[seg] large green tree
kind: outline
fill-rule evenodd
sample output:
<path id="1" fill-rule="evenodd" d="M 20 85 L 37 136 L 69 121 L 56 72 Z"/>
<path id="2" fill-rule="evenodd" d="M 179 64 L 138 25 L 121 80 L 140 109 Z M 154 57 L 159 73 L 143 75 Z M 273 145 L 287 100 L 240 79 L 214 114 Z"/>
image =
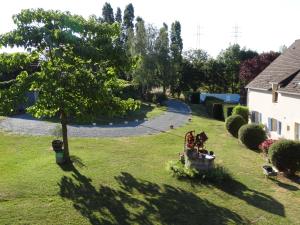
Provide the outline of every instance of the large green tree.
<path id="1" fill-rule="evenodd" d="M 183 55 L 183 59 L 181 72 L 180 83 L 180 91 L 188 91 L 192 90 L 195 91 L 199 88 L 205 89 L 207 87 L 205 82 L 206 82 L 207 69 L 206 65 L 208 60 L 208 55 L 206 51 L 199 49 L 195 49 L 197 50 L 189 50 L 184 52 Z"/>
<path id="2" fill-rule="evenodd" d="M 239 76 L 239 70 L 241 62 L 248 59 L 252 58 L 258 54 L 255 51 L 247 50 L 244 47 L 242 50 L 238 44 L 233 44 L 235 45 L 230 45 L 228 48 L 221 52 L 217 58 L 217 60 L 224 64 L 225 66 L 225 73 L 223 79 L 226 80 L 225 90 L 223 91 L 228 92 L 235 93 L 239 93 L 240 89 Z"/>
<path id="3" fill-rule="evenodd" d="M 156 67 L 155 60 L 155 56 L 154 43 L 157 35 L 157 31 L 154 27 L 150 25 L 146 26 L 144 20 L 138 17 L 135 27 L 136 27 L 135 44 L 135 49 L 134 53 L 137 58 L 137 65 L 134 71 L 134 81 L 141 87 L 141 91 L 143 96 L 150 91 L 153 86 L 159 86 L 157 80 L 155 76 Z"/>
<path id="4" fill-rule="evenodd" d="M 103 21 L 111 24 L 114 23 L 115 19 L 114 21 L 114 15 L 113 10 L 110 4 L 110 3 L 105 2 L 104 6 L 103 4 L 102 13 Z"/>
<path id="5" fill-rule="evenodd" d="M 115 42 L 121 33 L 118 24 L 99 23 L 96 17 L 92 17 L 87 20 L 80 16 L 70 14 L 58 11 L 46 11 L 42 9 L 32 10 L 23 10 L 13 17 L 17 29 L 0 36 L 0 42 L 2 46 L 16 46 L 31 49 L 33 55 L 37 55 L 40 59 L 40 71 L 30 74 L 25 71 L 21 72 L 16 78 L 17 82 L 9 88 L 13 96 L 20 92 L 32 90 L 39 92 L 39 97 L 36 103 L 27 110 L 36 117 L 59 115 L 62 127 L 65 156 L 65 160 L 69 161 L 69 153 L 67 127 L 70 117 L 92 116 L 93 117 L 101 114 L 112 114 L 121 113 L 136 106 L 135 102 L 132 99 L 124 100 L 117 96 L 122 86 L 122 82 L 117 79 L 117 73 L 125 68 L 130 62 L 124 53 L 123 49 Z"/>

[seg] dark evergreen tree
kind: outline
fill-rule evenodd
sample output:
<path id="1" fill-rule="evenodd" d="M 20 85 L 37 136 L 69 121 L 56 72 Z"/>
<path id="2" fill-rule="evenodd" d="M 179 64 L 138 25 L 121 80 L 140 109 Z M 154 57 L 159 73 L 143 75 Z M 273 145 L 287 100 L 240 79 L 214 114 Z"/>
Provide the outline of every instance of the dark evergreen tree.
<path id="1" fill-rule="evenodd" d="M 135 28 L 134 27 L 133 23 L 135 15 L 134 17 L 134 8 L 132 4 L 131 3 L 127 5 L 124 11 L 123 24 L 123 25 L 126 30 L 131 29 Z"/>
<path id="2" fill-rule="evenodd" d="M 110 4 L 110 3 L 105 2 L 105 3 L 102 9 L 102 13 L 103 21 L 108 23 L 110 24 L 114 23 L 114 15 L 113 10 Z"/>
<path id="3" fill-rule="evenodd" d="M 122 13 L 120 8 L 118 6 L 117 11 L 115 15 L 115 21 L 121 24 L 122 22 Z"/>
<path id="4" fill-rule="evenodd" d="M 182 54 L 183 44 L 181 36 L 181 26 L 179 21 L 175 21 L 171 26 L 171 32 L 170 37 L 171 41 L 170 46 L 171 60 L 172 70 L 170 83 L 171 87 L 171 93 L 173 94 L 177 92 L 178 93 L 180 92 L 179 85 L 180 78 L 181 74 L 182 60 Z"/>

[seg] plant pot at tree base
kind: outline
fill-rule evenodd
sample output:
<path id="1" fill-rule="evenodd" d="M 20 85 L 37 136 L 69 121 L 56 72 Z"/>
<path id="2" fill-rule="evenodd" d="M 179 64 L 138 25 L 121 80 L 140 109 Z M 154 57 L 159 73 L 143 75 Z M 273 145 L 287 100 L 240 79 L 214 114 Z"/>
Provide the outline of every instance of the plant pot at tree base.
<path id="1" fill-rule="evenodd" d="M 58 151 L 62 151 L 63 149 L 63 141 L 59 140 L 54 140 L 53 139 L 52 144 L 53 151 L 57 152 Z"/>

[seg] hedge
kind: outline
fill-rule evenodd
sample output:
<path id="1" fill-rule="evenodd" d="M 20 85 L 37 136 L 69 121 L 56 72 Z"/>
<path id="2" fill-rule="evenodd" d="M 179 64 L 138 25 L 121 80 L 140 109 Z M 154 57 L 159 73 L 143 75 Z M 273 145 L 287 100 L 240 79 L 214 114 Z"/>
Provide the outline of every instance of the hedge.
<path id="1" fill-rule="evenodd" d="M 213 103 L 212 108 L 212 117 L 215 119 L 224 121 L 222 120 L 224 120 L 223 113 L 223 104 L 221 103 Z"/>
<path id="2" fill-rule="evenodd" d="M 212 116 L 213 116 L 213 105 L 217 103 L 221 103 L 222 105 L 223 101 L 223 100 L 210 96 L 206 97 L 206 98 L 204 102 L 204 104 L 209 115 Z"/>
<path id="3" fill-rule="evenodd" d="M 232 115 L 228 117 L 225 122 L 225 126 L 227 130 L 232 136 L 237 137 L 238 137 L 238 132 L 241 126 L 242 126 L 246 124 L 246 121 L 239 115 Z"/>
<path id="4" fill-rule="evenodd" d="M 296 171 L 300 171 L 300 142 L 297 142 L 289 140 L 280 140 L 273 144 L 272 144 L 269 150 L 269 154 L 271 159 L 272 164 L 280 171 L 282 171 L 286 173 L 284 174 L 290 175 L 294 175 Z"/>
<path id="5" fill-rule="evenodd" d="M 233 108 L 237 105 L 231 104 L 223 104 L 223 116 L 225 120 L 230 116 L 232 115 Z"/>
<path id="6" fill-rule="evenodd" d="M 262 126 L 257 124 L 246 124 L 241 127 L 238 132 L 238 137 L 241 142 L 242 143 L 248 148 L 253 150 L 257 150 L 258 149 L 260 144 L 267 138 L 266 133 Z"/>
<path id="7" fill-rule="evenodd" d="M 191 92 L 189 95 L 190 102 L 193 104 L 200 104 L 200 92 Z"/>
<path id="8" fill-rule="evenodd" d="M 247 123 L 248 123 L 249 119 L 249 108 L 247 106 L 237 105 L 233 108 L 232 115 L 238 115 L 242 116 Z"/>

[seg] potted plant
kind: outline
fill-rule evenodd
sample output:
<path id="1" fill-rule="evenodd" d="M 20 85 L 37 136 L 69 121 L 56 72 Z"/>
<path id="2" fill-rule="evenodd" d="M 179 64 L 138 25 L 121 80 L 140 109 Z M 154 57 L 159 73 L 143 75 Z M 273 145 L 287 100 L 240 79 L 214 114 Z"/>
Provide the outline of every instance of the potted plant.
<path id="1" fill-rule="evenodd" d="M 60 164 L 64 162 L 63 141 L 61 140 L 62 136 L 62 130 L 60 125 L 57 125 L 53 131 L 52 134 L 57 138 L 52 141 L 52 147 L 54 152 L 55 150 L 56 159 L 56 163 Z"/>

